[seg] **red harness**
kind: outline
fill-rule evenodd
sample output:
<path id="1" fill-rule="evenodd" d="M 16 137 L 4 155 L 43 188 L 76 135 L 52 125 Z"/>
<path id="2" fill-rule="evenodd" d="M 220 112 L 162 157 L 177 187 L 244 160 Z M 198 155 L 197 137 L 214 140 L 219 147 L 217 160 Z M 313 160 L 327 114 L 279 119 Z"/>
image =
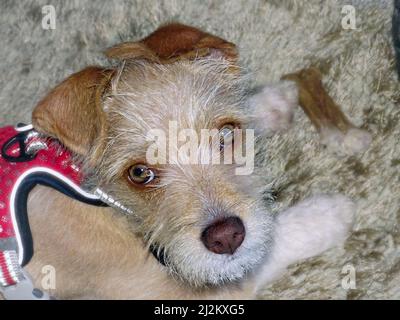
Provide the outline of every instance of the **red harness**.
<path id="1" fill-rule="evenodd" d="M 72 153 L 60 144 L 57 140 L 41 136 L 31 125 L 15 127 L 9 126 L 0 129 L 0 280 L 0 291 L 6 299 L 49 299 L 48 295 L 33 287 L 33 283 L 23 268 L 30 260 L 33 254 L 33 242 L 28 220 L 27 205 L 29 192 L 38 184 L 53 188 L 76 200 L 89 204 L 99 206 L 111 206 L 129 215 L 134 215 L 132 209 L 126 207 L 98 188 L 92 193 L 85 191 L 81 186 L 83 179 L 79 164 L 73 161 Z M 150 245 L 150 251 L 161 264 L 165 265 L 164 251 L 159 249 L 157 245 Z"/>
<path id="2" fill-rule="evenodd" d="M 15 285 L 24 279 L 23 266 L 28 263 L 33 254 L 33 244 L 27 216 L 27 201 L 29 193 L 35 185 L 40 184 L 54 188 L 73 198 L 93 205 L 104 205 L 99 196 L 84 191 L 80 186 L 82 179 L 79 165 L 73 162 L 71 152 L 61 146 L 55 139 L 43 138 L 31 126 L 17 127 L 8 126 L 0 129 L 0 145 L 1 149 L 0 160 L 0 289 Z"/>

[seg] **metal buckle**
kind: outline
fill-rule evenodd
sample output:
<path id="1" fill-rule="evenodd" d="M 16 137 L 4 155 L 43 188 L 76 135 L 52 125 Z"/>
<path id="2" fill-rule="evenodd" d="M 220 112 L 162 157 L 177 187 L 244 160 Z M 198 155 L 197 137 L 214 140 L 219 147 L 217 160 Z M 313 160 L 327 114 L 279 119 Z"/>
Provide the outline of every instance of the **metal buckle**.
<path id="1" fill-rule="evenodd" d="M 32 280 L 24 269 L 21 269 L 23 275 L 23 279 L 15 285 L 11 286 L 4 287 L 0 286 L 0 292 L 6 300 L 51 300 L 52 298 L 46 293 L 39 289 L 34 287 Z"/>
<path id="2" fill-rule="evenodd" d="M 26 131 L 18 133 L 18 134 L 11 138 L 6 142 L 4 144 L 1 149 L 1 153 L 3 158 L 7 161 L 12 162 L 26 162 L 32 160 L 36 157 L 36 153 L 28 153 L 26 149 L 26 142 L 28 135 L 32 130 L 28 130 L 30 131 Z M 17 142 L 19 145 L 19 155 L 15 156 L 12 156 L 7 153 Z"/>
<path id="3" fill-rule="evenodd" d="M 27 162 L 33 160 L 36 156 L 38 151 L 48 148 L 47 147 L 46 143 L 38 139 L 33 138 L 38 137 L 39 133 L 33 129 L 32 125 L 24 125 L 21 127 L 22 124 L 16 127 L 16 130 L 20 132 L 6 142 L 5 142 L 1 149 L 1 154 L 3 158 L 7 161 L 12 162 Z M 10 155 L 7 153 L 17 142 L 19 146 L 19 154 L 15 156 Z"/>

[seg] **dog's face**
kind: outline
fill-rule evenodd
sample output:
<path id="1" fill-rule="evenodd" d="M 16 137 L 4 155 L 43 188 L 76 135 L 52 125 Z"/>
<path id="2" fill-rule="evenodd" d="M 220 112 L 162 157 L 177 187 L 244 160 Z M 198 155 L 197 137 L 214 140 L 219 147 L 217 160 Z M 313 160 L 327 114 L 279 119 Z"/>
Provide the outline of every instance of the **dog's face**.
<path id="1" fill-rule="evenodd" d="M 210 164 L 201 161 L 215 146 L 217 140 L 220 154 L 234 146 L 235 129 L 251 128 L 252 119 L 246 111 L 243 83 L 232 60 L 232 45 L 217 38 L 217 44 L 195 38 L 197 43 L 204 41 L 211 48 L 204 57 L 197 57 L 200 49 L 196 47 L 196 59 L 192 59 L 193 46 L 187 48 L 186 44 L 177 44 L 185 49 L 170 62 L 161 60 L 173 56 L 156 51 L 158 59 L 146 52 L 141 56 L 155 40 L 150 38 L 145 49 L 141 48 L 139 56 L 130 43 L 112 50 L 113 55 L 123 60 L 119 67 L 113 70 L 101 70 L 93 68 L 75 77 L 72 84 L 67 82 L 69 92 L 77 92 L 70 86 L 97 88 L 85 96 L 61 116 L 51 107 L 67 89 L 58 87 L 34 111 L 34 126 L 56 137 L 73 150 L 83 155 L 96 185 L 132 211 L 132 230 L 143 238 L 144 242 L 157 248 L 164 254 L 166 265 L 173 274 L 195 286 L 216 285 L 241 279 L 266 258 L 272 239 L 272 218 L 262 206 L 258 194 L 260 190 L 256 174 L 236 175 L 237 163 L 227 164 Z M 184 143 L 178 134 L 188 129 L 200 139 L 205 129 L 211 130 L 210 139 L 205 144 L 199 143 L 194 149 L 198 162 L 190 161 L 177 151 L 177 158 L 170 155 Z M 167 151 L 163 156 L 158 149 L 158 162 L 148 158 L 154 142 L 150 137 L 152 132 L 164 132 Z M 70 126 L 83 133 L 79 136 L 68 132 Z M 195 33 L 200 31 L 190 28 L 184 32 Z M 175 131 L 177 135 L 178 144 L 174 147 Z M 91 109 L 82 111 L 82 105 Z"/>
<path id="2" fill-rule="evenodd" d="M 165 132 L 167 147 L 172 145 L 171 124 L 176 123 L 177 133 L 190 128 L 199 138 L 203 129 L 215 129 L 216 135 L 228 134 L 235 127 L 246 128 L 250 123 L 243 107 L 243 97 L 240 88 L 241 83 L 237 76 L 225 73 L 228 65 L 222 61 L 205 60 L 198 62 L 177 62 L 163 66 L 142 64 L 126 65 L 114 87 L 114 92 L 106 100 L 104 106 L 109 127 L 106 145 L 96 176 L 102 180 L 102 188 L 134 212 L 139 218 L 137 224 L 149 244 L 156 245 L 164 251 L 167 265 L 179 276 L 197 285 L 216 284 L 241 278 L 264 258 L 270 239 L 271 219 L 257 200 L 258 186 L 255 175 L 236 175 L 234 164 L 216 164 L 188 163 L 182 155 L 173 160 L 169 157 L 160 164 L 150 165 L 147 154 L 153 143 L 148 137 L 148 133 L 155 129 Z M 212 149 L 211 144 L 196 147 L 200 157 Z M 234 141 L 230 140 L 220 147 L 225 149 Z"/>

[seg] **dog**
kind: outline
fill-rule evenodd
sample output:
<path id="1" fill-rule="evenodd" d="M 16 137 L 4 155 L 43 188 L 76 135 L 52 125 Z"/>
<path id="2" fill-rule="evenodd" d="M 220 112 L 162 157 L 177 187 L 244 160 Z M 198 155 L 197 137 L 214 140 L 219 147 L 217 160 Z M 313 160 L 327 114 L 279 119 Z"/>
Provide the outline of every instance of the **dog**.
<path id="1" fill-rule="evenodd" d="M 140 41 L 121 43 L 107 50 L 106 56 L 117 63 L 109 68 L 93 66 L 73 74 L 52 90 L 37 105 L 32 114 L 33 127 L 43 136 L 55 139 L 74 154 L 75 161 L 81 164 L 85 177 L 84 186 L 89 190 L 98 189 L 108 195 L 110 207 L 98 207 L 77 202 L 48 187 L 38 186 L 30 193 L 28 205 L 29 218 L 33 236 L 35 254 L 27 269 L 38 288 L 43 288 L 43 266 L 52 266 L 56 274 L 55 288 L 45 288 L 58 299 L 253 299 L 262 287 L 280 276 L 288 265 L 315 255 L 344 242 L 353 224 L 355 208 L 353 201 L 342 195 L 315 195 L 274 216 L 267 210 L 262 197 L 263 186 L 256 166 L 251 174 L 237 174 L 238 164 L 190 164 L 179 156 L 161 163 L 149 163 L 148 157 L 152 142 L 147 134 L 153 130 L 165 131 L 168 144 L 172 122 L 178 131 L 188 129 L 200 134 L 202 129 L 216 130 L 221 150 L 232 149 L 235 130 L 255 129 L 255 155 L 263 138 L 288 128 L 298 103 L 297 87 L 294 82 L 284 81 L 272 86 L 266 86 L 255 92 L 249 90 L 249 82 L 238 63 L 238 53 L 235 44 L 195 28 L 170 22 Z M 207 154 L 210 144 L 197 147 L 197 156 Z"/>

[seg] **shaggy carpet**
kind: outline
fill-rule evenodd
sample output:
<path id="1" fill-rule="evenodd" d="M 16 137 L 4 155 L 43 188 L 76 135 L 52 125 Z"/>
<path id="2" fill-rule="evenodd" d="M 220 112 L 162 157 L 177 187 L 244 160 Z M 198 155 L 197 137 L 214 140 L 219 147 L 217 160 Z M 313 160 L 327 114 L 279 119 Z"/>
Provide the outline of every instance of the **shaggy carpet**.
<path id="1" fill-rule="evenodd" d="M 65 77 L 89 64 L 108 63 L 100 53 L 106 48 L 120 41 L 136 39 L 146 35 L 161 23 L 174 20 L 200 27 L 225 38 L 239 45 L 243 64 L 254 74 L 254 85 L 277 81 L 281 75 L 312 65 L 321 68 L 327 90 L 352 121 L 372 134 L 373 140 L 368 150 L 356 156 L 338 156 L 320 146 L 317 133 L 301 109 L 296 112 L 294 124 L 288 132 L 266 140 L 266 151 L 264 156 L 266 186 L 274 188 L 276 200 L 271 206 L 271 210 L 278 211 L 312 194 L 339 192 L 354 198 L 358 203 L 357 219 L 354 230 L 343 248 L 334 248 L 317 257 L 292 265 L 282 278 L 264 289 L 259 298 L 274 299 L 367 299 L 400 298 L 400 265 L 399 200 L 400 190 L 399 171 L 400 167 L 399 84 L 396 76 L 394 54 L 390 38 L 393 5 L 391 0 L 302 1 L 294 0 L 248 1 L 173 1 L 134 0 L 130 1 L 25 1 L 1 0 L 0 5 L 0 54 L 0 125 L 11 124 L 22 121 L 30 123 L 30 113 L 35 104 L 48 90 Z M 53 4 L 57 14 L 55 30 L 42 30 L 42 5 Z M 346 4 L 353 4 L 356 16 L 356 30 L 342 29 L 342 7 Z M 349 269 L 355 272 L 355 285 L 350 288 L 343 286 Z"/>

